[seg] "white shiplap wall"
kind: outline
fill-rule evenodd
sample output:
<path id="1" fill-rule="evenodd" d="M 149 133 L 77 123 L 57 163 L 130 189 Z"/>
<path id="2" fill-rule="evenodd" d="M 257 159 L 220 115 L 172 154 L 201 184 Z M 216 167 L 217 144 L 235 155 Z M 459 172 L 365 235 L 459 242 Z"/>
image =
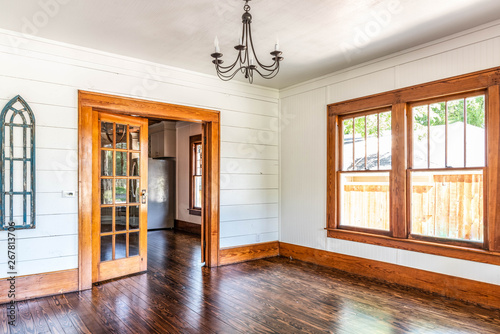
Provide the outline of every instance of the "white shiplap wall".
<path id="1" fill-rule="evenodd" d="M 500 21 L 499 21 L 431 43 L 323 77 L 280 91 L 282 116 L 288 115 L 290 123 L 282 126 L 280 152 L 281 159 L 280 182 L 281 202 L 280 221 L 280 241 L 353 256 L 381 261 L 424 270 L 500 285 L 500 267 L 492 265 L 342 240 L 327 238 L 325 229 L 326 223 L 326 137 L 327 104 L 364 96 L 489 68 L 500 65 Z"/>
<path id="2" fill-rule="evenodd" d="M 219 110 L 221 114 L 221 247 L 235 246 L 278 239 L 278 101 L 278 91 L 236 82 L 222 82 L 217 78 L 143 61 L 33 37 L 26 38 L 20 34 L 0 29 L 0 105 L 19 94 L 24 97 L 34 111 L 37 123 L 37 229 L 18 231 L 18 274 L 24 275 L 76 268 L 78 251 L 78 213 L 77 198 L 62 198 L 62 190 L 77 190 L 77 125 L 77 93 L 79 89 Z M 0 277 L 6 277 L 6 232 L 0 232 Z"/>

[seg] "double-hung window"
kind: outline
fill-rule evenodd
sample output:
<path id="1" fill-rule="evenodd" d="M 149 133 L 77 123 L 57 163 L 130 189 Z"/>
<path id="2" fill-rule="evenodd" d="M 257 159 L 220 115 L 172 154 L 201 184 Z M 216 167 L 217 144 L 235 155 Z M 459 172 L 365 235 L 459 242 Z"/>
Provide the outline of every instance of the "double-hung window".
<path id="1" fill-rule="evenodd" d="M 337 238 L 490 263 L 498 263 L 500 259 L 500 210 L 500 192 L 498 188 L 500 169 L 500 89 L 499 82 L 500 72 L 498 68 L 367 97 L 328 105 L 328 139 L 327 232 L 329 237 Z"/>
<path id="2" fill-rule="evenodd" d="M 189 213 L 192 215 L 196 215 L 201 216 L 202 204 L 202 136 L 200 135 L 190 136 L 190 204 Z"/>

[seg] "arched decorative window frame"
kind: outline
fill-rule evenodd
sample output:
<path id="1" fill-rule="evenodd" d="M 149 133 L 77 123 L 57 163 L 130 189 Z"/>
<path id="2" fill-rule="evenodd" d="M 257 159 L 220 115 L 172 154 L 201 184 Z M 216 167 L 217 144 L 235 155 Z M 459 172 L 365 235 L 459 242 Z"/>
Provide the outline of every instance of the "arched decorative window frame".
<path id="1" fill-rule="evenodd" d="M 22 224 L 15 224 L 14 229 L 30 229 L 35 228 L 36 212 L 35 208 L 36 198 L 36 172 L 35 149 L 35 118 L 33 112 L 27 102 L 18 94 L 6 104 L 0 115 L 0 137 L 1 157 L 0 194 L 0 230 L 7 230 L 14 217 L 13 202 L 14 196 L 23 196 L 23 209 Z M 14 181 L 14 161 L 22 161 L 23 169 L 23 191 L 14 191 L 13 187 Z M 23 127 L 22 135 L 23 139 L 22 146 L 22 157 L 14 157 L 14 127 Z M 9 127 L 9 146 L 8 157 L 6 157 L 6 128 Z M 6 161 L 9 161 L 9 180 L 6 179 Z M 9 201 L 9 210 L 5 208 L 7 196 L 10 196 Z M 14 108 L 16 103 L 20 103 L 23 107 L 19 109 Z M 18 118 L 19 115 L 23 123 L 13 123 Z M 9 120 L 5 120 L 10 111 L 13 112 Z M 30 144 L 28 147 L 28 131 L 30 131 Z M 6 192 L 6 182 L 10 182 L 8 189 L 10 190 Z M 29 188 L 28 186 L 28 178 L 30 178 Z M 28 215 L 28 206 L 31 208 Z M 27 122 L 27 117 L 29 117 L 29 125 Z M 28 162 L 30 163 L 28 172 Z M 8 216 L 5 215 L 7 210 Z"/>

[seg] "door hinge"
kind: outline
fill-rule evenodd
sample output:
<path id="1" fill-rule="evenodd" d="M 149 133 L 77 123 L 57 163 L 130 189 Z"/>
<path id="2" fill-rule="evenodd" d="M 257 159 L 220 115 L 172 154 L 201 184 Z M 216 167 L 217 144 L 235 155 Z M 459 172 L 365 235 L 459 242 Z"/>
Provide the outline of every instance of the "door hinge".
<path id="1" fill-rule="evenodd" d="M 202 144 L 206 145 L 207 143 L 207 139 L 205 135 L 204 139 L 204 143 Z"/>

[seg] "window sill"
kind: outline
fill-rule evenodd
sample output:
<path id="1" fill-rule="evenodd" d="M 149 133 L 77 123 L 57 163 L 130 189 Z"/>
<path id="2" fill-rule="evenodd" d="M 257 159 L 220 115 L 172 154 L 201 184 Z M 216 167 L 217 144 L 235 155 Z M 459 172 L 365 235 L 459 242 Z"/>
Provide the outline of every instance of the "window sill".
<path id="1" fill-rule="evenodd" d="M 201 216 L 201 209 L 188 209 L 190 215 Z"/>
<path id="2" fill-rule="evenodd" d="M 410 239 L 401 239 L 380 235 L 376 235 L 355 231 L 336 229 L 330 229 L 326 228 L 328 237 L 381 246 L 394 248 L 430 254 L 454 258 L 490 264 L 496 265 L 500 265 L 500 253 L 491 252 L 486 250 L 457 246 L 442 244 L 438 244 L 425 241 Z"/>

